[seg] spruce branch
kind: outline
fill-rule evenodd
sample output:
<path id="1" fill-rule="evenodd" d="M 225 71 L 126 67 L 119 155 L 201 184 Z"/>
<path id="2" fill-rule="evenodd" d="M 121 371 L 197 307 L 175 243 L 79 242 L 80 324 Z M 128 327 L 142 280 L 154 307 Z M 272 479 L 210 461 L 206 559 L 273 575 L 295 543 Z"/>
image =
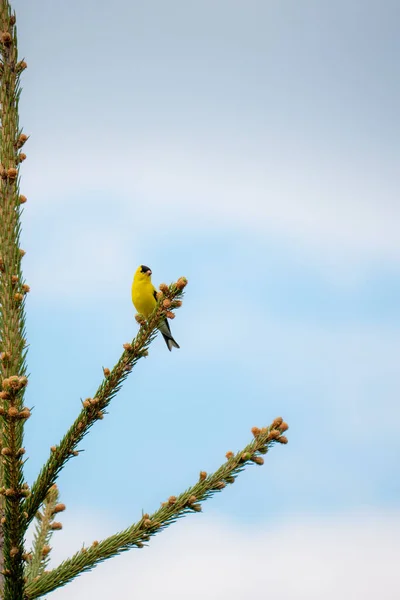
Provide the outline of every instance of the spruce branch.
<path id="1" fill-rule="evenodd" d="M 4 551 L 4 600 L 21 600 L 23 585 L 23 545 L 26 523 L 22 508 L 22 500 L 29 493 L 27 485 L 23 483 L 23 429 L 25 421 L 30 415 L 29 409 L 23 408 L 23 400 L 26 384 L 25 296 L 29 289 L 23 279 L 21 265 L 22 252 L 19 248 L 21 205 L 26 199 L 19 195 L 19 166 L 27 156 L 19 151 L 28 138 L 19 130 L 18 105 L 20 93 L 19 77 L 27 64 L 23 61 L 18 62 L 17 41 L 15 24 L 16 19 L 7 0 L 0 0 L 0 215 L 0 412 L 2 419 L 1 442 L 1 486 L 0 490 Z"/>
<path id="2" fill-rule="evenodd" d="M 58 502 L 59 498 L 59 492 L 55 483 L 50 489 L 44 501 L 42 511 L 38 511 L 35 516 L 36 522 L 32 551 L 22 557 L 26 560 L 25 576 L 25 580 L 28 584 L 44 572 L 49 563 L 51 550 L 50 543 L 54 531 L 62 529 L 62 524 L 55 520 L 56 515 L 65 510 L 65 505 Z"/>
<path id="3" fill-rule="evenodd" d="M 76 448 L 78 444 L 88 432 L 94 423 L 102 419 L 109 404 L 138 360 L 148 354 L 148 347 L 157 334 L 157 328 L 166 316 L 171 317 L 171 309 L 175 309 L 181 306 L 180 299 L 183 295 L 183 290 L 187 282 L 186 278 L 180 278 L 177 282 L 170 285 L 161 284 L 156 307 L 147 321 L 142 315 L 137 315 L 136 319 L 141 326 L 138 333 L 131 343 L 124 344 L 124 351 L 119 360 L 112 370 L 103 369 L 104 377 L 93 398 L 89 398 L 83 401 L 82 410 L 58 446 L 52 446 L 50 456 L 32 487 L 31 493 L 24 503 L 24 510 L 27 514 L 27 523 L 32 520 L 47 494 L 49 489 L 55 482 L 59 472 L 70 458 L 78 454 Z"/>
<path id="4" fill-rule="evenodd" d="M 44 574 L 28 584 L 25 591 L 27 600 L 32 600 L 63 586 L 83 572 L 91 570 L 98 564 L 109 558 L 135 547 L 141 548 L 155 535 L 186 514 L 194 512 L 201 512 L 201 503 L 234 482 L 236 477 L 249 464 L 263 465 L 264 461 L 263 456 L 276 443 L 286 444 L 288 440 L 283 434 L 289 427 L 279 416 L 269 427 L 261 429 L 254 427 L 252 430 L 254 437 L 253 441 L 236 454 L 228 452 L 226 456 L 228 461 L 216 471 L 209 475 L 202 471 L 198 482 L 177 497 L 171 496 L 167 501 L 162 503 L 161 507 L 151 515 L 143 514 L 140 520 L 127 529 L 107 538 L 100 542 L 95 541 L 90 547 L 84 547 L 70 558 L 61 563 L 58 567 Z"/>

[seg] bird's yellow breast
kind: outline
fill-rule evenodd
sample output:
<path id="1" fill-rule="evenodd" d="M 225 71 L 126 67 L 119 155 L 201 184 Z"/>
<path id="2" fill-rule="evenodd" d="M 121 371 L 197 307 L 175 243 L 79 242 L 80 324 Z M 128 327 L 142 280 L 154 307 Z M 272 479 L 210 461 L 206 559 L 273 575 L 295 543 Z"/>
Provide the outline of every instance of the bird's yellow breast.
<path id="1" fill-rule="evenodd" d="M 132 301 L 137 311 L 147 317 L 149 316 L 154 309 L 156 305 L 156 301 L 154 297 L 154 287 L 148 277 L 146 280 L 139 281 L 133 280 L 131 294 L 132 292 Z"/>

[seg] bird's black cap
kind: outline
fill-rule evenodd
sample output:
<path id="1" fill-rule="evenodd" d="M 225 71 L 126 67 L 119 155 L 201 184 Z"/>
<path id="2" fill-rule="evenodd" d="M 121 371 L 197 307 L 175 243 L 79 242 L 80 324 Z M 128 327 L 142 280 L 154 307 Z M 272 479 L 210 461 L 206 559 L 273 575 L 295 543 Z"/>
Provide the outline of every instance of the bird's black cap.
<path id="1" fill-rule="evenodd" d="M 148 267 L 144 265 L 141 265 L 141 271 L 142 273 L 146 273 L 147 272 L 152 270 Z"/>

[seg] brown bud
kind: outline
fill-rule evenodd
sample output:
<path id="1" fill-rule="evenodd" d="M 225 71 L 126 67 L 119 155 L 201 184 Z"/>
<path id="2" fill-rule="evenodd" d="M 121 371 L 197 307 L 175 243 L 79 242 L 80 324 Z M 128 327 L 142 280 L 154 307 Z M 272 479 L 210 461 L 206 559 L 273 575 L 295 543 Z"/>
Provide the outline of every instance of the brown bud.
<path id="1" fill-rule="evenodd" d="M 214 489 L 222 489 L 226 487 L 226 484 L 222 481 L 217 482 L 214 486 L 213 485 Z"/>
<path id="2" fill-rule="evenodd" d="M 25 448 L 21 448 L 17 451 L 16 456 L 19 457 L 25 454 L 26 451 Z"/>
<path id="3" fill-rule="evenodd" d="M 18 162 L 20 163 L 26 160 L 27 157 L 25 153 L 20 152 L 17 157 Z"/>
<path id="4" fill-rule="evenodd" d="M 253 456 L 251 459 L 253 462 L 259 465 L 263 465 L 264 463 L 264 459 L 262 457 L 258 456 Z"/>
<path id="5" fill-rule="evenodd" d="M 6 518 L 4 517 L 2 517 L 0 521 L 2 525 L 3 524 L 6 522 Z"/>
<path id="6" fill-rule="evenodd" d="M 287 437 L 282 435 L 283 436 L 281 436 L 277 438 L 277 442 L 281 443 L 282 444 L 286 444 L 288 443 L 288 439 Z"/>
<path id="7" fill-rule="evenodd" d="M 31 553 L 27 552 L 29 553 L 23 553 L 22 555 L 22 559 L 27 562 L 29 562 L 31 561 L 33 557 Z"/>
<path id="8" fill-rule="evenodd" d="M 56 446 L 51 446 L 50 449 L 52 453 L 56 452 L 57 448 Z"/>
<path id="9" fill-rule="evenodd" d="M 99 544 L 100 543 L 96 540 L 93 541 L 91 546 L 93 547 L 97 547 Z"/>
<path id="10" fill-rule="evenodd" d="M 56 504 L 53 510 L 53 514 L 61 512 L 65 510 L 66 509 L 66 505 L 62 503 L 57 503 L 59 504 Z"/>
<path id="11" fill-rule="evenodd" d="M 162 302 L 164 308 L 169 308 L 171 305 L 171 301 L 167 298 L 163 300 L 163 304 Z"/>
<path id="12" fill-rule="evenodd" d="M 10 357 L 10 356 L 9 352 L 1 352 L 0 355 L 0 361 L 5 362 L 9 361 Z"/>
<path id="13" fill-rule="evenodd" d="M 16 19 L 15 15 L 11 15 L 9 21 L 9 22 L 11 26 L 15 25 L 16 21 Z"/>
<path id="14" fill-rule="evenodd" d="M 169 311 L 166 312 L 166 317 L 171 320 L 175 318 L 175 314 L 173 312 Z"/>
<path id="15" fill-rule="evenodd" d="M 143 520 L 143 524 L 146 528 L 150 528 L 151 527 L 153 523 L 152 522 L 149 518 Z"/>
<path id="16" fill-rule="evenodd" d="M 195 497 L 197 496 L 191 495 L 188 500 L 188 504 L 192 504 L 196 502 L 197 498 Z"/>
<path id="17" fill-rule="evenodd" d="M 180 300 L 174 300 L 173 305 L 174 308 L 178 308 L 182 306 L 182 301 Z"/>
<path id="18" fill-rule="evenodd" d="M 12 558 L 18 555 L 19 553 L 19 549 L 16 547 L 12 547 L 10 551 L 10 555 Z"/>
<path id="19" fill-rule="evenodd" d="M 71 452 L 72 456 L 76 457 L 79 456 L 79 451 L 75 450 Z"/>
<path id="20" fill-rule="evenodd" d="M 199 479 L 200 481 L 204 481 L 206 479 L 207 475 L 208 474 L 204 471 L 200 471 Z"/>
<path id="21" fill-rule="evenodd" d="M 129 343 L 125 343 L 124 342 L 123 347 L 126 351 L 131 351 L 133 349 L 131 344 Z"/>
<path id="22" fill-rule="evenodd" d="M 62 523 L 60 522 L 54 522 L 50 525 L 50 529 L 55 530 L 61 530 L 62 528 Z"/>
<path id="23" fill-rule="evenodd" d="M 226 457 L 228 460 L 232 458 L 234 455 L 235 454 L 231 451 L 228 451 L 225 456 L 226 456 Z"/>
<path id="24" fill-rule="evenodd" d="M 103 368 L 103 372 L 105 377 L 108 378 L 110 375 L 110 369 L 106 368 Z"/>
<path id="25" fill-rule="evenodd" d="M 143 548 L 144 546 L 142 542 L 138 541 L 137 543 L 136 541 L 136 546 L 139 548 Z"/>
<path id="26" fill-rule="evenodd" d="M 253 427 L 251 430 L 252 433 L 255 438 L 259 435 L 260 435 L 261 431 L 260 428 L 256 427 Z"/>
<path id="27" fill-rule="evenodd" d="M 232 476 L 229 476 L 225 477 L 225 479 L 226 483 L 230 484 L 234 483 L 235 479 L 236 478 Z"/>
<path id="28" fill-rule="evenodd" d="M 12 418 L 15 418 L 19 413 L 17 408 L 12 406 L 8 410 L 8 416 Z"/>
<path id="29" fill-rule="evenodd" d="M 10 456 L 12 455 L 12 451 L 9 447 L 5 447 L 1 450 L 1 454 L 4 456 Z"/>
<path id="30" fill-rule="evenodd" d="M 282 422 L 283 422 L 283 418 L 282 417 L 279 417 L 275 418 L 271 425 L 271 429 L 275 429 L 279 428 Z"/>
<path id="31" fill-rule="evenodd" d="M 24 61 L 19 61 L 16 65 L 16 71 L 17 73 L 21 72 L 27 68 L 27 63 Z"/>
<path id="32" fill-rule="evenodd" d="M 27 200 L 26 196 L 22 195 L 20 195 L 19 198 L 19 203 L 22 204 L 26 203 L 27 201 Z"/>
<path id="33" fill-rule="evenodd" d="M 104 417 L 104 413 L 102 411 L 98 411 L 96 414 L 97 418 L 100 420 L 102 420 Z"/>
<path id="34" fill-rule="evenodd" d="M 17 143 L 16 145 L 18 149 L 22 147 L 28 139 L 28 136 L 25 134 L 20 134 L 19 139 L 18 137 Z"/>
<path id="35" fill-rule="evenodd" d="M 51 547 L 48 545 L 44 545 L 42 549 L 42 555 L 43 557 L 47 556 L 50 552 L 51 551 Z"/>
<path id="36" fill-rule="evenodd" d="M 19 252 L 21 257 L 22 257 L 26 254 L 25 249 L 24 251 L 21 247 L 19 250 Z"/>
<path id="37" fill-rule="evenodd" d="M 18 173 L 17 169 L 13 168 L 9 168 L 7 171 L 7 177 L 11 180 L 15 180 L 17 177 Z"/>
<path id="38" fill-rule="evenodd" d="M 202 510 L 201 504 L 197 503 L 193 503 L 195 504 L 191 504 L 190 508 L 196 512 L 201 512 Z"/>
<path id="39" fill-rule="evenodd" d="M 162 282 L 159 286 L 159 290 L 164 294 L 169 292 L 169 288 L 167 284 L 163 283 Z"/>
<path id="40" fill-rule="evenodd" d="M 21 410 L 18 416 L 22 419 L 26 419 L 30 418 L 31 414 L 31 412 L 29 408 L 25 407 Z"/>
<path id="41" fill-rule="evenodd" d="M 10 46 L 12 41 L 12 37 L 10 33 L 5 31 L 6 32 L 2 32 L 0 38 L 1 43 L 6 46 Z"/>
<path id="42" fill-rule="evenodd" d="M 30 291 L 30 286 L 26 284 L 23 284 L 22 287 L 22 291 L 25 293 L 29 293 Z"/>
<path id="43" fill-rule="evenodd" d="M 177 500 L 177 497 L 175 496 L 170 496 L 168 499 L 168 504 L 171 505 L 175 504 Z"/>
<path id="44" fill-rule="evenodd" d="M 0 394 L 0 399 L 3 399 L 4 400 L 9 398 L 9 393 L 6 391 L 1 391 Z"/>
<path id="45" fill-rule="evenodd" d="M 145 316 L 139 313 L 135 315 L 135 320 L 141 325 L 143 325 L 146 321 Z"/>
<path id="46" fill-rule="evenodd" d="M 280 431 L 276 429 L 272 429 L 269 433 L 268 438 L 268 440 L 272 440 L 276 439 L 281 435 Z"/>
<path id="47" fill-rule="evenodd" d="M 176 283 L 176 287 L 181 290 L 186 286 L 188 282 L 186 278 L 184 277 L 180 277 Z"/>
<path id="48" fill-rule="evenodd" d="M 286 422 L 282 422 L 282 423 L 279 428 L 282 433 L 288 430 L 289 427 L 287 423 Z"/>
<path id="49" fill-rule="evenodd" d="M 23 294 L 19 293 L 15 293 L 14 296 L 15 301 L 19 303 L 20 302 L 22 301 L 24 297 Z"/>
<path id="50" fill-rule="evenodd" d="M 16 385 L 16 383 L 18 380 L 18 376 L 11 376 L 11 377 L 3 379 L 2 381 L 2 385 L 3 389 L 8 390 L 15 389 Z"/>

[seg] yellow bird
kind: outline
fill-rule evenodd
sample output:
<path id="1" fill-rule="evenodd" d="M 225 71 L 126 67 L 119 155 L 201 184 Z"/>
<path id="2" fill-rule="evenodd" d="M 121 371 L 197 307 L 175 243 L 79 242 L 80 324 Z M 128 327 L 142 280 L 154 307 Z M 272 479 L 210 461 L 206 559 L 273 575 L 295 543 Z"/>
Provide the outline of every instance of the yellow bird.
<path id="1" fill-rule="evenodd" d="M 153 311 L 157 302 L 157 292 L 151 281 L 152 272 L 150 268 L 144 265 L 140 265 L 137 269 L 134 275 L 131 292 L 133 304 L 137 311 L 142 314 L 147 318 Z M 158 327 L 166 343 L 169 350 L 171 351 L 172 347 L 179 348 L 179 346 L 171 335 L 170 327 L 166 318 Z"/>

